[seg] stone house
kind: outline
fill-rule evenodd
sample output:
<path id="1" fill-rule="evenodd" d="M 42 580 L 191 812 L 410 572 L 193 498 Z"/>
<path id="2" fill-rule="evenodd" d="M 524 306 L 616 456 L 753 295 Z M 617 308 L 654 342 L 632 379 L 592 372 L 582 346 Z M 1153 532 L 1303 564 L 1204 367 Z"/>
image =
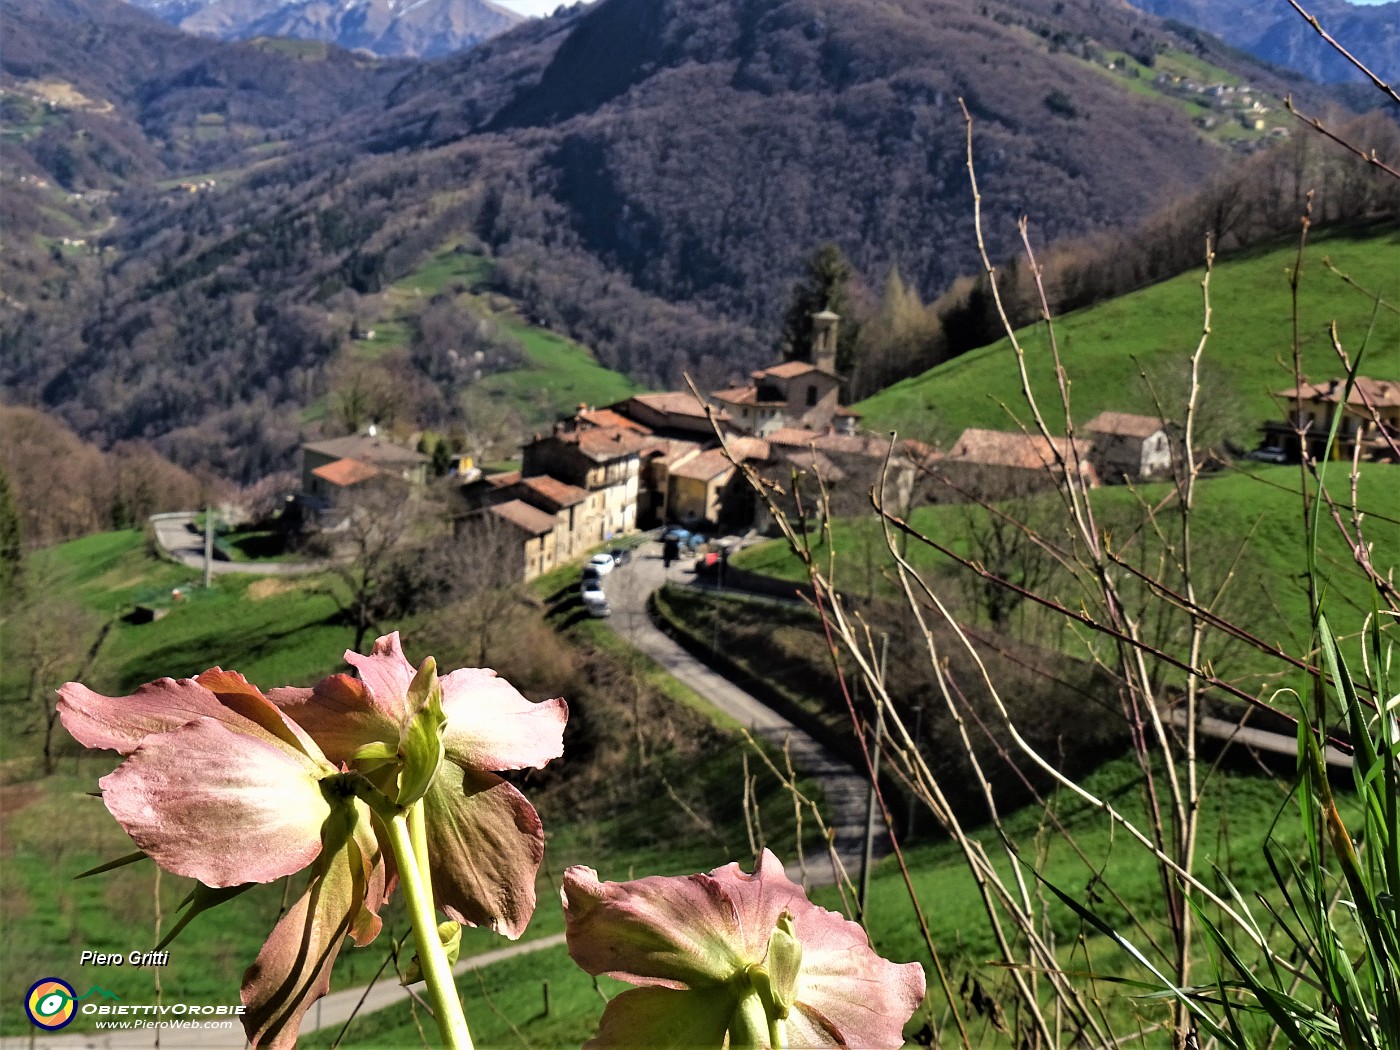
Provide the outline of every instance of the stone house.
<path id="1" fill-rule="evenodd" d="M 626 427 L 587 427 L 568 430 L 561 425 L 550 435 L 536 438 L 523 448 L 522 474 L 527 478 L 546 475 L 587 492 L 589 497 L 587 508 L 589 543 L 599 543 L 635 529 L 640 481 L 640 453 L 651 443 L 646 436 Z"/>
<path id="2" fill-rule="evenodd" d="M 426 484 L 429 457 L 378 433 L 372 426 L 366 433 L 303 444 L 302 502 L 314 515 L 332 509 L 339 498 L 372 482 L 379 483 L 397 481 L 414 485 Z"/>
<path id="3" fill-rule="evenodd" d="M 1117 412 L 1104 411 L 1081 428 L 1093 441 L 1094 465 L 1100 479 L 1107 483 L 1125 480 L 1133 481 L 1164 476 L 1170 473 L 1173 459 L 1172 441 L 1168 424 L 1156 417 Z"/>
<path id="4" fill-rule="evenodd" d="M 931 493 L 936 502 L 961 502 L 970 499 L 998 499 L 1016 497 L 1056 486 L 1069 474 L 1096 488 L 1099 481 L 1093 462 L 1094 443 L 1080 438 L 1073 442 L 1063 437 L 1052 437 L 1047 441 L 1042 435 L 968 428 L 936 463 L 935 474 L 943 483 L 944 491 Z"/>

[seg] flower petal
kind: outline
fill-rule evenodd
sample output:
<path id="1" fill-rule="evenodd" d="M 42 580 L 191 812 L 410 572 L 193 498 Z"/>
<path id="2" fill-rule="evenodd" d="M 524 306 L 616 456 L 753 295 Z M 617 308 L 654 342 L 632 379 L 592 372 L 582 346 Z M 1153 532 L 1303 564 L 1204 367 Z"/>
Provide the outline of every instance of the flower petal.
<path id="1" fill-rule="evenodd" d="M 339 765 L 349 762 L 359 748 L 367 743 L 383 742 L 393 751 L 399 744 L 399 722 L 382 707 L 366 684 L 347 675 L 337 674 L 325 678 L 312 689 L 279 688 L 269 691 L 269 697 L 289 719 L 310 735 L 331 762 Z"/>
<path id="2" fill-rule="evenodd" d="M 711 875 L 734 904 L 740 932 L 739 953 L 748 963 L 761 963 L 766 955 L 770 938 L 783 912 L 788 911 L 797 916 L 816 907 L 808 902 L 803 889 L 788 878 L 781 861 L 765 847 L 752 874 L 745 873 L 736 862 L 712 870 Z M 806 944 L 801 925 L 796 925 L 795 932 L 805 951 Z"/>
<path id="3" fill-rule="evenodd" d="M 148 737 L 116 771 L 99 781 L 105 805 L 141 849 L 165 869 L 215 887 L 270 881 L 305 868 L 321 851 L 321 827 L 331 810 L 317 783 L 324 769 L 318 762 L 288 744 L 235 730 L 211 718 L 199 718 L 176 729 Z"/>
<path id="4" fill-rule="evenodd" d="M 402 651 L 399 633 L 395 632 L 377 639 L 368 657 L 349 650 L 343 656 L 358 672 L 360 680 L 369 688 L 381 710 L 397 724 L 403 723 L 411 713 L 407 700 L 408 690 L 417 670 L 408 662 Z"/>
<path id="5" fill-rule="evenodd" d="M 641 988 L 627 991 L 610 1000 L 603 1014 L 597 1034 L 585 1046 L 585 1050 L 608 1048 L 635 1048 L 645 1050 L 719 1050 L 724 1046 L 729 1022 L 734 1010 L 734 999 L 722 990 L 680 991 L 664 988 Z"/>
<path id="6" fill-rule="evenodd" d="M 797 1002 L 792 1015 L 805 1014 L 810 1024 L 828 1027 L 842 1034 L 847 1043 L 872 1048 L 898 1048 L 904 1045 L 903 1027 L 926 996 L 925 972 L 918 963 L 895 964 L 875 954 L 861 930 L 860 943 L 843 948 L 825 948 L 804 938 L 804 956 L 795 994 Z M 825 914 L 858 931 L 860 927 L 829 911 Z M 817 1043 L 813 1045 L 844 1045 L 839 1043 Z M 794 1036 L 790 1043 L 803 1046 Z"/>
<path id="7" fill-rule="evenodd" d="M 328 992 L 332 967 L 346 936 L 354 936 L 357 943 L 368 943 L 378 931 L 380 922 L 370 909 L 366 896 L 374 894 L 373 871 L 383 869 L 361 849 L 366 837 L 357 833 L 329 856 L 309 884 L 305 893 L 278 923 L 244 977 L 240 998 L 247 1009 L 242 1019 L 248 1039 L 253 1046 L 281 1050 L 295 1046 L 302 1018 L 312 1004 Z"/>
<path id="8" fill-rule="evenodd" d="M 200 717 L 229 720 L 238 716 L 221 704 L 215 694 L 194 679 L 163 678 L 143 685 L 129 696 L 109 697 L 99 694 L 76 682 L 70 682 L 61 687 L 57 708 L 64 727 L 83 747 L 116 750 L 124 755 L 133 752 L 145 737 L 174 729 Z"/>
<path id="9" fill-rule="evenodd" d="M 563 753 L 562 735 L 568 714 L 567 704 L 560 698 L 538 703 L 530 702 L 492 669 L 464 668 L 452 672 L 441 679 L 444 712 L 448 720 L 444 738 L 445 748 L 465 765 L 484 770 L 539 768 Z"/>
<path id="10" fill-rule="evenodd" d="M 444 762 L 423 800 L 429 853 L 433 859 L 432 876 L 435 900 L 452 919 L 472 925 L 487 926 L 512 939 L 520 937 L 535 908 L 535 879 L 544 851 L 543 829 L 537 812 L 517 789 L 493 773 L 464 768 L 450 760 Z"/>
<path id="11" fill-rule="evenodd" d="M 226 671 L 216 667 L 200 674 L 195 680 L 202 686 L 210 690 L 222 706 L 253 722 L 272 735 L 316 757 L 320 757 L 321 753 L 307 733 L 286 717 L 274 703 L 238 672 Z"/>
<path id="12" fill-rule="evenodd" d="M 637 984 L 695 988 L 723 984 L 757 958 L 747 959 L 740 954 L 740 929 L 733 902 L 715 876 L 699 874 L 685 877 L 648 877 L 623 883 L 601 882 L 593 869 L 575 866 L 565 871 L 563 887 L 568 945 L 572 959 L 591 975 L 605 974 Z"/>

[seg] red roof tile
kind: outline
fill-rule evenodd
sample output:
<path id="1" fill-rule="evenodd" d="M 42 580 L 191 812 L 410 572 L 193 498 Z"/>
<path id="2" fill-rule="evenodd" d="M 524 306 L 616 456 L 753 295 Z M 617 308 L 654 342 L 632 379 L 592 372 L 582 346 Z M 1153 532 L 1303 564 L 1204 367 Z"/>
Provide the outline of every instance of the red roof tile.
<path id="1" fill-rule="evenodd" d="M 588 491 L 571 485 L 547 475 L 540 475 L 523 479 L 520 483 L 560 508 L 571 506 L 585 501 L 588 497 Z"/>
<path id="2" fill-rule="evenodd" d="M 543 535 L 554 529 L 558 522 L 556 516 L 540 510 L 520 500 L 513 500 L 489 507 L 489 512 L 535 536 Z"/>
<path id="3" fill-rule="evenodd" d="M 381 473 L 379 469 L 370 464 L 353 459 L 345 458 L 324 465 L 311 471 L 313 475 L 337 487 L 348 488 L 377 476 Z"/>
<path id="4" fill-rule="evenodd" d="M 734 470 L 734 465 L 724 454 L 722 450 L 712 449 L 685 460 L 670 470 L 672 476 L 708 482 Z"/>
<path id="5" fill-rule="evenodd" d="M 1106 411 L 1101 413 L 1083 427 L 1085 431 L 1128 437 L 1147 438 L 1164 429 L 1164 423 L 1160 418 L 1119 412 Z"/>
<path id="6" fill-rule="evenodd" d="M 950 460 L 983 465 L 1041 469 L 1054 465 L 1056 451 L 1067 462 L 1073 462 L 1072 446 L 1067 438 L 1053 437 L 1049 444 L 1039 435 L 970 428 L 964 431 L 946 457 Z M 1080 461 L 1086 461 L 1093 444 L 1082 440 L 1076 443 Z"/>

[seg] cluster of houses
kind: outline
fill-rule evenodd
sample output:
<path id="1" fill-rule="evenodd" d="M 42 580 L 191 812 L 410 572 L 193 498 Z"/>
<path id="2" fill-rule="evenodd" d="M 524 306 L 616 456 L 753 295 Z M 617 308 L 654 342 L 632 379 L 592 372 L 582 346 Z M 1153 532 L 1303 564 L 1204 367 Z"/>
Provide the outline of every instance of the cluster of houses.
<path id="1" fill-rule="evenodd" d="M 833 514 L 856 513 L 868 506 L 870 488 L 883 478 L 888 505 L 1005 498 L 1054 485 L 1068 471 L 1089 485 L 1169 475 L 1180 439 L 1172 425 L 1154 417 L 1107 411 L 1085 424 L 1073 439 L 969 428 L 946 451 L 912 440 L 896 441 L 861 430 L 859 415 L 841 403 L 842 381 L 834 366 L 838 317 L 825 311 L 816 315 L 809 360 L 788 360 L 752 373 L 746 383 L 700 395 L 690 390 L 639 394 L 607 407 L 584 406 L 523 444 L 520 470 L 458 479 L 456 517 L 463 533 L 492 533 L 494 551 L 508 551 L 527 580 L 639 528 L 675 523 L 708 531 L 766 530 L 772 523 L 768 503 L 758 498 L 745 473 L 755 474 L 780 511 L 795 516 L 814 511 L 818 485 Z M 373 432 L 305 445 L 303 497 L 313 508 L 333 506 L 339 495 L 379 477 L 421 483 L 427 477 L 428 457 Z M 1400 433 L 1400 385 L 1363 379 L 1343 407 L 1336 383 L 1274 395 L 1287 404 L 1288 419 L 1266 427 L 1266 440 L 1294 459 L 1301 453 L 1293 417 L 1304 402 L 1313 433 L 1325 432 L 1332 411 L 1343 408 L 1342 450 L 1379 439 L 1371 409 L 1393 433 Z"/>

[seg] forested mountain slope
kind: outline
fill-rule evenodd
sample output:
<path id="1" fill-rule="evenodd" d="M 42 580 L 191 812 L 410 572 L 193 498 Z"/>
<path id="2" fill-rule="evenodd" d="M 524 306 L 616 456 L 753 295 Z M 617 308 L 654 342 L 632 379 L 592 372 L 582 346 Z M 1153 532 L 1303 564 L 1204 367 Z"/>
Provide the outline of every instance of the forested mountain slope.
<path id="1" fill-rule="evenodd" d="M 229 137 L 228 128 L 259 127 L 267 142 L 223 143 L 217 187 L 174 194 L 143 168 L 113 199 L 100 268 L 60 259 L 47 292 L 0 315 L 0 370 L 11 397 L 54 408 L 86 438 L 151 438 L 176 457 L 246 479 L 285 462 L 299 439 L 298 409 L 322 396 L 372 298 L 446 245 L 494 255 L 494 283 L 540 321 L 593 345 L 603 363 L 651 384 L 674 384 L 686 370 L 706 384 L 770 358 L 789 288 L 815 245 L 832 239 L 873 283 L 894 264 L 926 297 L 976 266 L 961 98 L 971 111 L 989 246 L 996 257 L 1011 250 L 1018 216 L 1033 214 L 1043 238 L 1112 228 L 1144 216 L 1266 138 L 1260 131 L 1221 137 L 1193 125 L 1193 105 L 1154 84 L 1144 70 L 1177 68 L 1248 84 L 1263 98 L 1287 85 L 1196 34 L 1189 40 L 1115 0 L 609 0 L 524 25 L 458 58 L 404 67 L 363 66 L 342 53 L 168 39 L 97 0 L 61 0 L 45 10 L 55 24 L 28 32 L 35 58 L 7 75 L 71 79 L 111 42 L 131 52 L 92 88 L 134 119 L 160 164 L 199 154 L 173 145 L 194 118 L 194 143 Z M 5 16 L 24 31 L 35 15 Z"/>

